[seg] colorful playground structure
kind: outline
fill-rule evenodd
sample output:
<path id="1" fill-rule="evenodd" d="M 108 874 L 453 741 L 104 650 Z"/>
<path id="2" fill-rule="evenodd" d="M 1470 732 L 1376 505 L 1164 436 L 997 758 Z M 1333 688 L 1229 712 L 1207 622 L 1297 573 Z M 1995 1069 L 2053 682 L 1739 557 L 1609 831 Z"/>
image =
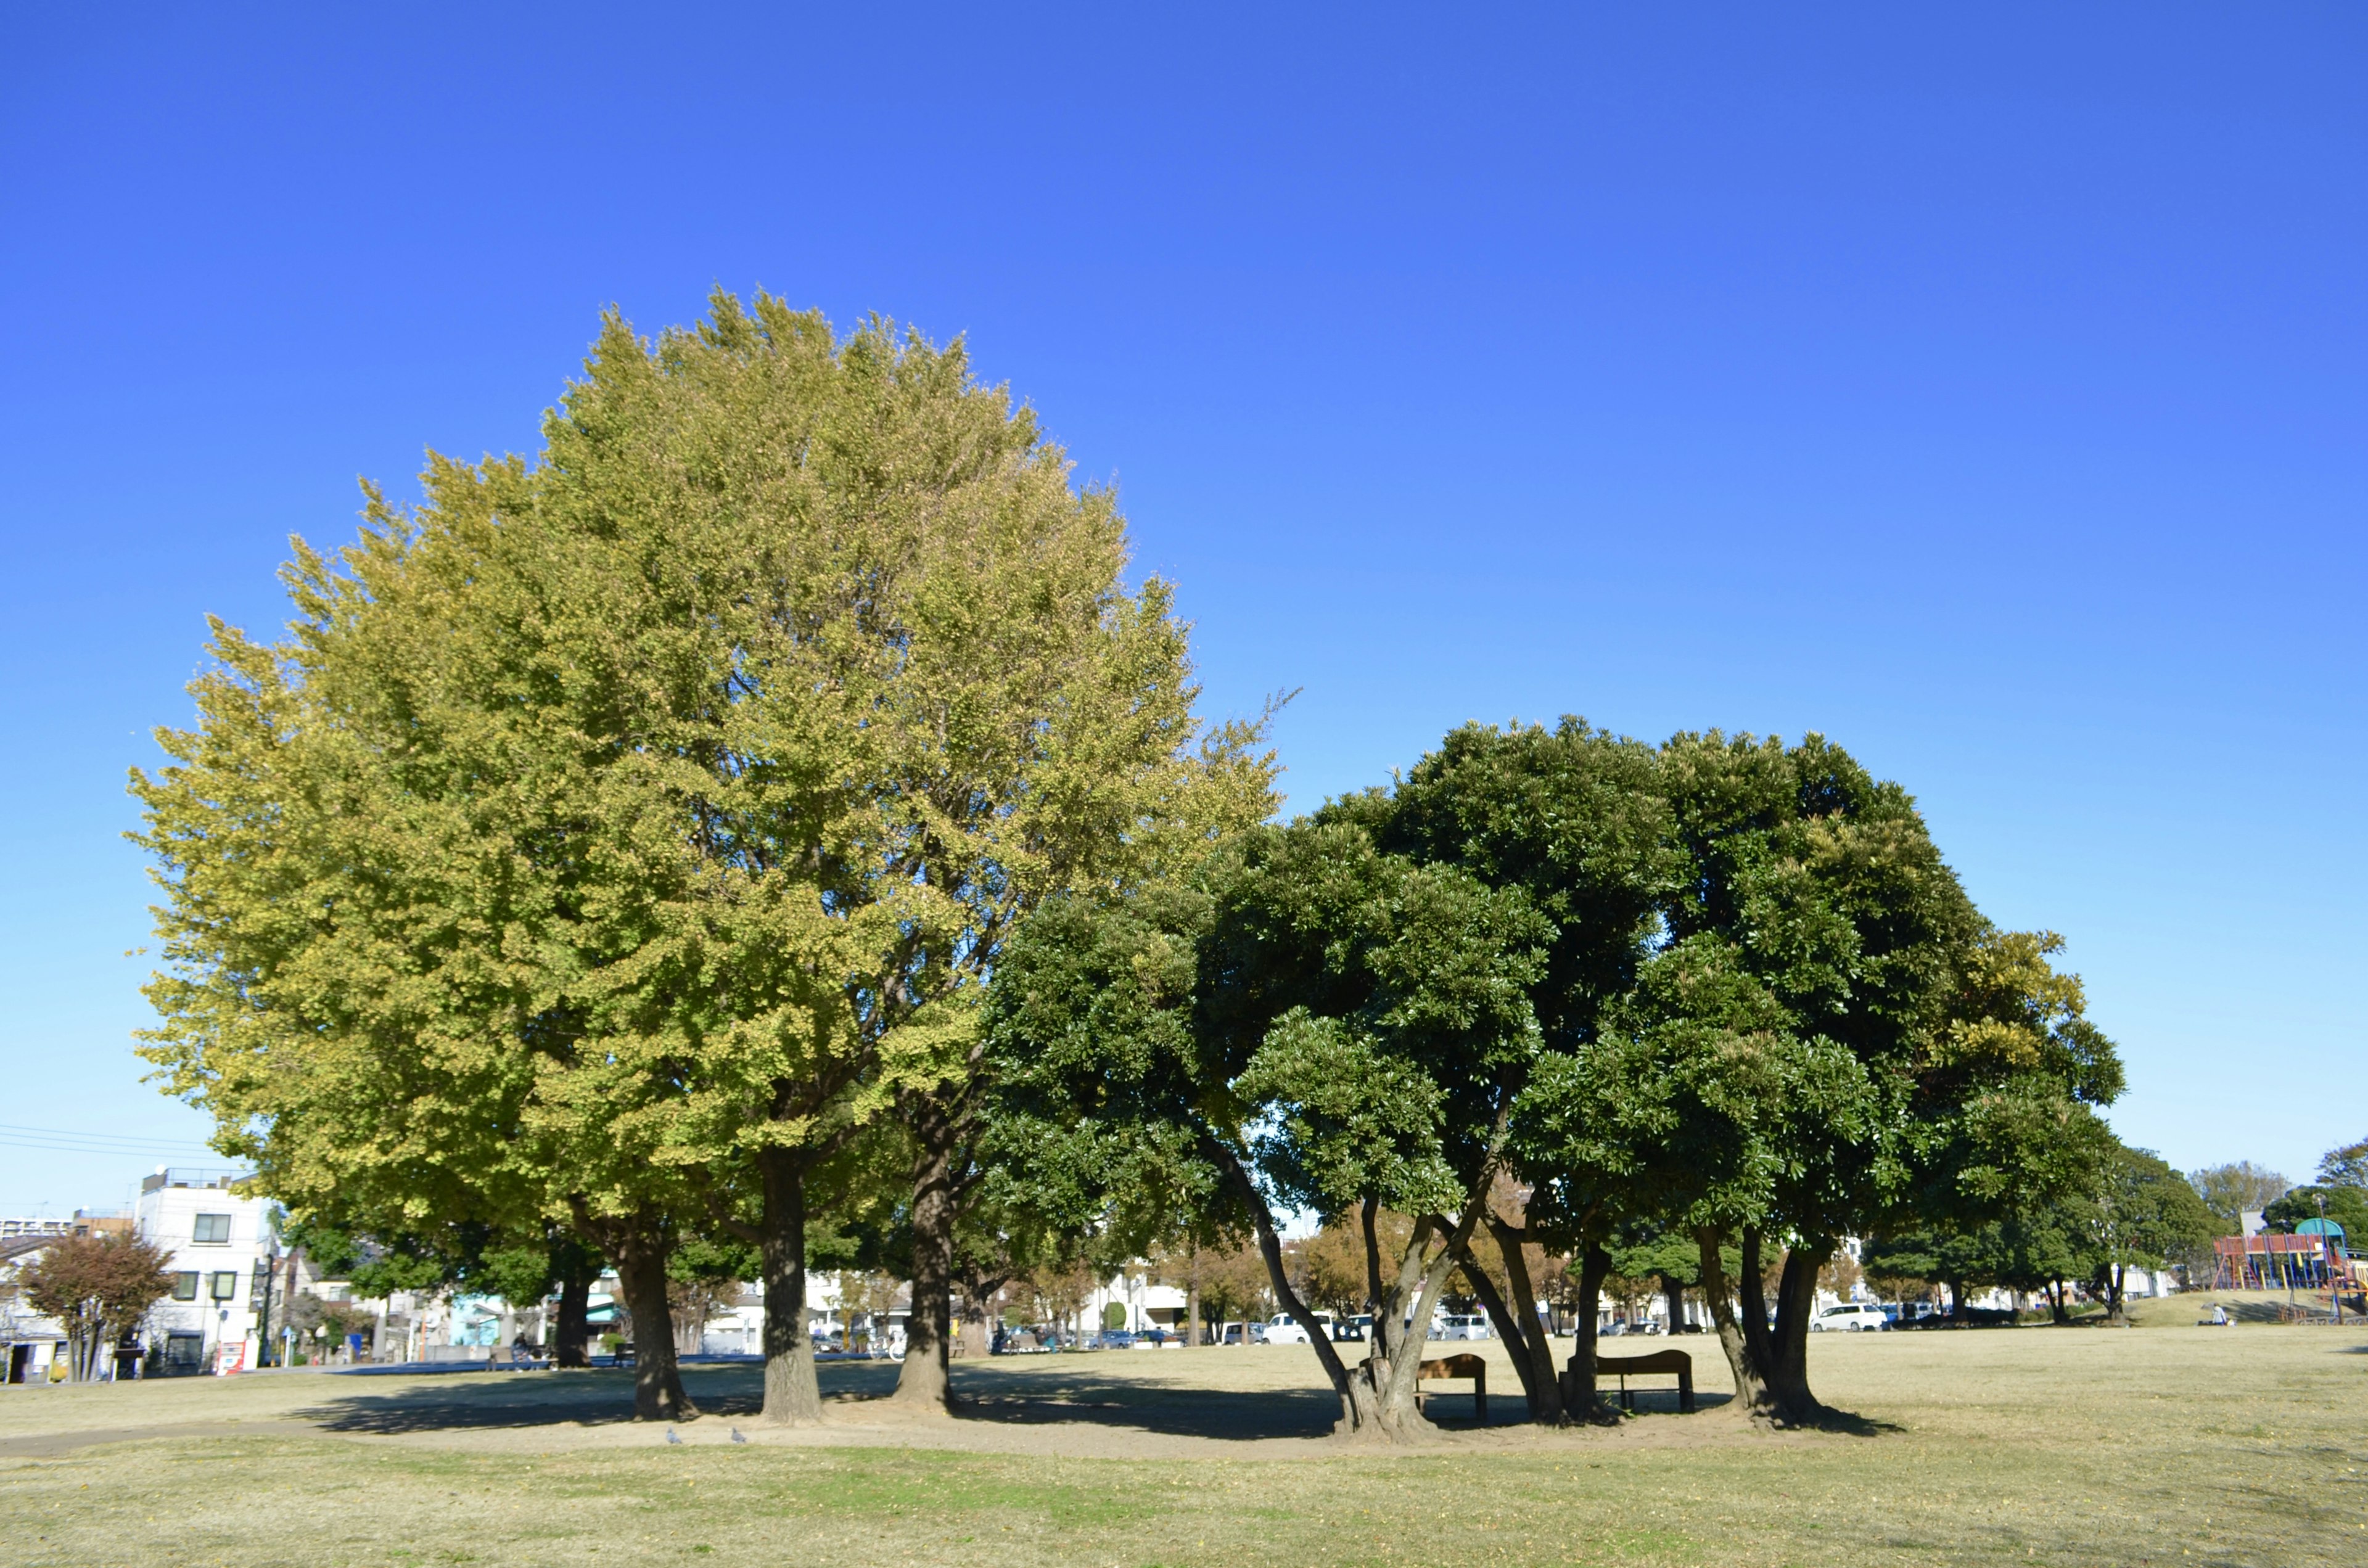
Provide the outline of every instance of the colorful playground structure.
<path id="1" fill-rule="evenodd" d="M 2359 1265 L 2347 1256 L 2341 1228 L 2325 1221 L 2310 1221 L 2293 1234 L 2266 1233 L 2219 1238 L 2215 1243 L 2215 1289 L 2327 1290 L 2341 1280 L 2348 1294 L 2360 1278 Z"/>

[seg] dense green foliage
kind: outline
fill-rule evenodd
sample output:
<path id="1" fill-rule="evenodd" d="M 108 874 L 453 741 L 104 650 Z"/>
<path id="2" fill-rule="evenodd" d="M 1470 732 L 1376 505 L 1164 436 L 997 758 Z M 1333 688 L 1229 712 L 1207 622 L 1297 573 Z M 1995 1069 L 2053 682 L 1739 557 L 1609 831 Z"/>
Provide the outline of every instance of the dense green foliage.
<path id="1" fill-rule="evenodd" d="M 1018 940 L 987 1002 L 988 1033 L 1042 1167 L 1085 1206 L 1119 1198 L 1091 1174 L 1121 1168 L 1115 1152 L 1167 1149 L 1178 1186 L 1263 1237 L 1286 1208 L 1367 1230 L 1367 1290 L 1380 1331 L 1357 1369 L 1319 1346 L 1352 1430 L 1402 1425 L 1400 1319 L 1424 1312 L 1451 1265 L 1484 1297 L 1541 1418 L 1591 1415 L 1593 1295 L 1619 1250 L 1687 1244 L 1748 1403 L 1784 1421 L 1816 1417 L 1801 1349 L 1820 1270 L 1844 1234 L 1925 1226 L 1967 1237 L 2091 1182 L 2112 1145 L 2092 1108 L 2120 1092 L 2115 1051 L 2085 1017 L 2078 982 L 2053 969 L 2054 937 L 2001 931 L 1982 919 L 1949 873 L 1905 792 L 1873 779 L 1837 747 L 1688 735 L 1648 748 L 1568 721 L 1557 728 L 1462 729 L 1397 784 L 1255 835 L 1157 898 L 1070 902 Z M 1547 1358 L 1525 1253 L 1540 1244 L 1576 1259 L 1581 1345 L 1567 1378 Z M 1411 1236 L 1384 1246 L 1372 1221 L 1392 1210 L 1415 1217 Z M 1760 1294 L 1767 1268 L 1781 1274 L 1772 1313 Z M 1275 1297 L 1300 1311 L 1276 1257 Z"/>

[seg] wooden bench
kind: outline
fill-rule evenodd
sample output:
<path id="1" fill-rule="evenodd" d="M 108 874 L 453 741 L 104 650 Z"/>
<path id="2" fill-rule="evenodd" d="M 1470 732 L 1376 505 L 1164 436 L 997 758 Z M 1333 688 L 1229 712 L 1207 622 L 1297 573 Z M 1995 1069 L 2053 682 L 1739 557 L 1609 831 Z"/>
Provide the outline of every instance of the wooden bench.
<path id="1" fill-rule="evenodd" d="M 1627 1387 L 1628 1377 L 1656 1374 L 1673 1374 L 1678 1380 L 1680 1413 L 1692 1414 L 1696 1410 L 1691 1354 L 1681 1349 L 1671 1348 L 1645 1354 L 1622 1357 L 1597 1356 L 1595 1363 L 1598 1381 L 1610 1375 L 1620 1380 L 1620 1400 L 1623 1409 L 1634 1409 L 1633 1398 Z M 1577 1384 L 1577 1356 L 1573 1357 L 1565 1375 L 1565 1396 L 1567 1403 Z"/>
<path id="2" fill-rule="evenodd" d="M 1469 1379 L 1473 1381 L 1476 1419 L 1483 1425 L 1487 1421 L 1485 1359 L 1477 1354 L 1463 1353 L 1440 1358 L 1425 1360 L 1419 1364 L 1417 1384 L 1417 1403 L 1418 1411 L 1423 1406 L 1422 1380 L 1452 1380 Z"/>

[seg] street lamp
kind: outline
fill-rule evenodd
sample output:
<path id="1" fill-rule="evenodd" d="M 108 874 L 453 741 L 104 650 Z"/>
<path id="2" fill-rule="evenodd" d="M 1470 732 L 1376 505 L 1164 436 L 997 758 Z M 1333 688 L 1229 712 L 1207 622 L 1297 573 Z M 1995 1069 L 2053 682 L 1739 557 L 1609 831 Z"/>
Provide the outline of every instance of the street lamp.
<path id="1" fill-rule="evenodd" d="M 2334 1257 L 2329 1255 L 2327 1258 L 2330 1274 L 2330 1296 L 2334 1324 L 2340 1327 L 2342 1322 L 2341 1278 L 2333 1271 Z M 2326 1215 L 2326 1193 L 2322 1190 L 2315 1195 L 2322 1225 L 2320 1244 L 2324 1253 L 2330 1255 L 2336 1250 L 2330 1244 L 2324 1225 Z"/>

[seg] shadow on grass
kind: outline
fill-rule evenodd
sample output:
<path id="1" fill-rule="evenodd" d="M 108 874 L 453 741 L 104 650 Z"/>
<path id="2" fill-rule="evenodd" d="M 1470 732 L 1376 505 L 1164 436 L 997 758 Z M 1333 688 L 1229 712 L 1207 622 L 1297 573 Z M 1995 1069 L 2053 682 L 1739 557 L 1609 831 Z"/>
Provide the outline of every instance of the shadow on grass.
<path id="1" fill-rule="evenodd" d="M 1851 1412 L 1821 1406 L 1818 1414 L 1807 1420 L 1790 1424 L 1785 1429 L 1793 1431 L 1811 1430 L 1869 1437 L 1905 1433 L 1908 1428 L 1896 1423 L 1873 1419 Z"/>
<path id="2" fill-rule="evenodd" d="M 592 1369 L 519 1374 L 493 1374 L 469 1382 L 451 1376 L 383 1392 L 357 1392 L 291 1414 L 329 1432 L 386 1436 L 441 1431 L 521 1428 L 565 1424 L 601 1426 L 632 1420 L 633 1376 L 630 1370 Z M 685 1391 L 703 1414 L 747 1418 L 761 1406 L 761 1373 L 735 1366 L 723 1369 L 685 1368 Z"/>
<path id="3" fill-rule="evenodd" d="M 1328 1387 L 1231 1390 L 1149 1381 L 1097 1368 L 1091 1356 L 1019 1363 L 956 1363 L 958 1420 L 1019 1426 L 1076 1424 L 1221 1441 L 1325 1437 L 1331 1433 L 1340 1407 Z M 431 1379 L 382 1392 L 370 1387 L 290 1414 L 326 1432 L 376 1436 L 622 1424 L 632 1420 L 632 1373 L 629 1370 L 595 1369 Z M 682 1369 L 686 1392 L 704 1415 L 747 1422 L 761 1412 L 761 1369 L 753 1365 L 693 1366 Z M 860 1422 L 866 1405 L 887 1399 L 898 1375 L 894 1363 L 829 1363 L 817 1369 L 825 1403 L 841 1415 Z M 1527 1422 L 1527 1406 L 1517 1386 L 1491 1392 L 1486 1423 L 1477 1420 L 1470 1392 L 1441 1390 L 1426 1401 L 1433 1423 L 1449 1431 L 1518 1426 Z M 1636 1390 L 1633 1395 L 1638 1414 L 1675 1415 L 1677 1391 Z M 1871 1434 L 1891 1428 L 1837 1413 L 1832 1429 Z M 1730 1395 L 1704 1393 L 1699 1403 L 1705 1414 L 1729 1403 Z"/>

